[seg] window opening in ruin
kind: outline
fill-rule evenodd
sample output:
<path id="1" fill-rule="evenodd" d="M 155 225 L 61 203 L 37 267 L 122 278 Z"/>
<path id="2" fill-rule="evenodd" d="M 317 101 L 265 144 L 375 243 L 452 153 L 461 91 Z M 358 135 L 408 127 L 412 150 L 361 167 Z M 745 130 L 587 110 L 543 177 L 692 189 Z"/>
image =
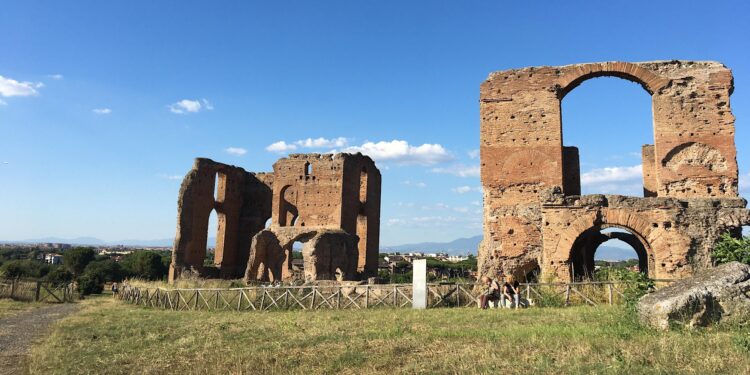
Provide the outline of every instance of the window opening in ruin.
<path id="1" fill-rule="evenodd" d="M 208 219 L 207 243 L 206 244 L 206 255 L 204 259 L 204 266 L 214 266 L 215 262 L 215 256 L 216 242 L 218 230 L 218 214 L 216 210 L 212 209 Z"/>
<path id="2" fill-rule="evenodd" d="M 615 227 L 606 228 L 594 227 L 582 233 L 574 243 L 570 258 L 571 272 L 574 280 L 609 280 L 611 273 L 623 270 L 648 274 L 648 267 L 649 261 L 647 252 L 639 237 L 630 231 L 623 228 Z"/>
<path id="3" fill-rule="evenodd" d="M 304 245 L 306 241 L 298 240 L 293 242 L 291 246 L 286 250 L 286 255 L 288 260 L 287 265 L 289 271 L 291 275 L 293 280 L 304 280 L 304 262 L 302 252 Z"/>
<path id="4" fill-rule="evenodd" d="M 311 176 L 312 174 L 312 167 L 310 163 L 308 162 L 306 162 L 305 165 L 305 176 Z"/>
<path id="5" fill-rule="evenodd" d="M 270 228 L 272 223 L 272 219 L 270 218 L 267 220 L 266 221 L 264 225 L 264 228 L 268 229 L 269 228 Z"/>
<path id="6" fill-rule="evenodd" d="M 651 95 L 639 84 L 615 77 L 605 77 L 596 79 L 588 79 L 569 93 L 562 99 L 561 108 L 562 113 L 563 145 L 578 147 L 578 151 L 581 189 L 581 194 L 616 194 L 632 196 L 644 196 L 643 173 L 650 171 L 642 166 L 642 145 L 654 145 Z"/>
<path id="7" fill-rule="evenodd" d="M 215 178 L 214 189 L 213 194 L 214 192 L 214 200 L 218 202 L 219 200 L 219 192 L 220 178 L 220 174 L 218 173 L 216 173 Z"/>

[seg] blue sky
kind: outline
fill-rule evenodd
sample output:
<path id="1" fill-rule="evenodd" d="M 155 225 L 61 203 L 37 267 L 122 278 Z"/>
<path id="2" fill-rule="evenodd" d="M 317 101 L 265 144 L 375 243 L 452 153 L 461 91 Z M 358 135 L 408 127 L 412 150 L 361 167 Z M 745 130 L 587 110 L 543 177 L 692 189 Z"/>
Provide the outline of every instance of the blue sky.
<path id="1" fill-rule="evenodd" d="M 734 71 L 736 88 L 731 100 L 737 128 L 736 137 L 743 193 L 748 196 L 750 168 L 750 3 L 744 1 L 700 3 L 687 1 L 629 2 L 513 2 L 433 1 L 346 1 L 334 2 L 83 1 L 75 2 L 6 1 L 0 14 L 0 204 L 0 240 L 18 240 L 50 236 L 63 237 L 93 236 L 106 240 L 169 238 L 174 235 L 178 187 L 194 157 L 202 156 L 255 171 L 266 171 L 286 151 L 364 150 L 374 155 L 383 174 L 381 244 L 388 245 L 424 241 L 444 241 L 481 233 L 481 197 L 478 174 L 479 86 L 491 71 L 522 67 L 616 60 L 631 61 L 685 59 L 721 61 Z M 650 97 L 639 85 L 615 78 L 601 78 L 585 82 L 565 98 L 563 104 L 564 144 L 580 146 L 584 192 L 640 194 L 639 165 L 640 144 L 652 142 Z"/>

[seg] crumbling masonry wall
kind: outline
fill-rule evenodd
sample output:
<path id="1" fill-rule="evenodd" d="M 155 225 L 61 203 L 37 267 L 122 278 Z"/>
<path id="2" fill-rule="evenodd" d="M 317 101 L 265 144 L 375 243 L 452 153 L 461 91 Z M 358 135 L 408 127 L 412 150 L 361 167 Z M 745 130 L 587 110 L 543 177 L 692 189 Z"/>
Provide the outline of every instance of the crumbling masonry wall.
<path id="1" fill-rule="evenodd" d="M 520 277 L 535 269 L 560 280 L 569 280 L 588 271 L 574 269 L 576 265 L 586 264 L 590 246 L 597 241 L 591 234 L 609 226 L 625 229 L 638 238 L 647 253 L 648 271 L 652 277 L 668 278 L 689 275 L 697 268 L 710 266 L 709 254 L 718 233 L 750 223 L 746 202 L 738 197 L 736 151 L 734 143 L 734 119 L 728 102 L 734 85 L 731 71 L 718 62 L 657 61 L 638 63 L 612 62 L 516 69 L 492 73 L 482 85 L 480 95 L 481 175 L 484 192 L 484 240 L 480 246 L 478 260 L 481 274 L 510 273 Z M 609 196 L 580 196 L 580 173 L 577 148 L 562 144 L 561 102 L 565 95 L 588 78 L 614 76 L 639 83 L 652 96 L 654 144 L 643 146 L 644 198 Z"/>
<path id="2" fill-rule="evenodd" d="M 246 280 L 272 281 L 291 278 L 292 245 L 298 241 L 303 243 L 303 256 L 305 260 L 305 278 L 309 281 L 323 278 L 332 279 L 335 275 L 344 280 L 373 276 L 377 274 L 379 244 L 381 175 L 371 158 L 360 154 L 293 154 L 274 163 L 275 182 L 274 186 L 272 224 L 266 230 L 276 238 L 270 249 L 260 242 L 251 249 L 251 254 L 282 252 L 271 256 L 252 256 L 245 276 Z M 266 272 L 265 269 L 280 269 L 280 273 Z M 280 261 L 284 264 L 271 263 Z"/>
<path id="3" fill-rule="evenodd" d="M 304 242 L 305 274 L 306 280 L 331 279 L 349 280 L 376 275 L 378 262 L 381 176 L 373 161 L 368 156 L 347 154 L 326 155 L 314 154 L 296 154 L 275 162 L 273 173 L 250 173 L 241 168 L 198 157 L 183 181 L 178 200 L 177 230 L 169 276 L 170 283 L 188 271 L 203 277 L 237 278 L 244 276 L 246 280 L 275 281 L 292 277 L 291 267 L 293 242 Z M 209 215 L 214 209 L 218 216 L 215 256 L 213 265 L 205 265 Z M 265 228 L 270 217 L 271 225 Z"/>

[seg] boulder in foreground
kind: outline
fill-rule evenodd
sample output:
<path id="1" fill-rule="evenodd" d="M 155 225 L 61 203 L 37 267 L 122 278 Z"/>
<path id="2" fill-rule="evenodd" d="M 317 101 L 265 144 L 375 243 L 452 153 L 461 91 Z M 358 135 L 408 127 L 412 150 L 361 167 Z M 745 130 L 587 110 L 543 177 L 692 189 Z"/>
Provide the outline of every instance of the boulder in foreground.
<path id="1" fill-rule="evenodd" d="M 730 262 L 702 272 L 693 277 L 676 282 L 655 292 L 642 297 L 637 306 L 638 315 L 642 322 L 660 329 L 667 329 L 672 322 L 690 327 L 703 326 L 718 322 L 739 322 L 750 321 L 750 265 L 743 264 L 738 262 Z"/>

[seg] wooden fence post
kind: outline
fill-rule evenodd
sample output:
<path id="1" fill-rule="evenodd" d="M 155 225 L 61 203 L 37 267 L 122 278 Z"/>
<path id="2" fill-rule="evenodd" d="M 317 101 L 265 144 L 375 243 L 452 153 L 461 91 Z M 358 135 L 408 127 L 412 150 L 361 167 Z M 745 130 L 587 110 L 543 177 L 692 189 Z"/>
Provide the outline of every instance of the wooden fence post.
<path id="1" fill-rule="evenodd" d="M 14 278 L 16 279 L 12 279 L 11 284 L 11 289 L 10 298 L 13 299 L 14 299 L 17 286 L 18 278 Z"/>
<path id="2" fill-rule="evenodd" d="M 38 280 L 36 281 L 35 290 L 35 294 L 34 301 L 37 302 L 39 301 L 40 297 L 41 282 Z"/>
<path id="3" fill-rule="evenodd" d="M 613 287 L 611 283 L 608 283 L 608 299 L 609 305 L 613 305 Z"/>
<path id="4" fill-rule="evenodd" d="M 565 306 L 568 306 L 570 302 L 570 294 L 571 288 L 570 284 L 566 284 L 565 299 Z"/>
<path id="5" fill-rule="evenodd" d="M 370 286 L 368 285 L 366 285 L 365 297 L 365 301 L 364 304 L 365 308 L 368 308 L 369 306 L 369 302 Z"/>

